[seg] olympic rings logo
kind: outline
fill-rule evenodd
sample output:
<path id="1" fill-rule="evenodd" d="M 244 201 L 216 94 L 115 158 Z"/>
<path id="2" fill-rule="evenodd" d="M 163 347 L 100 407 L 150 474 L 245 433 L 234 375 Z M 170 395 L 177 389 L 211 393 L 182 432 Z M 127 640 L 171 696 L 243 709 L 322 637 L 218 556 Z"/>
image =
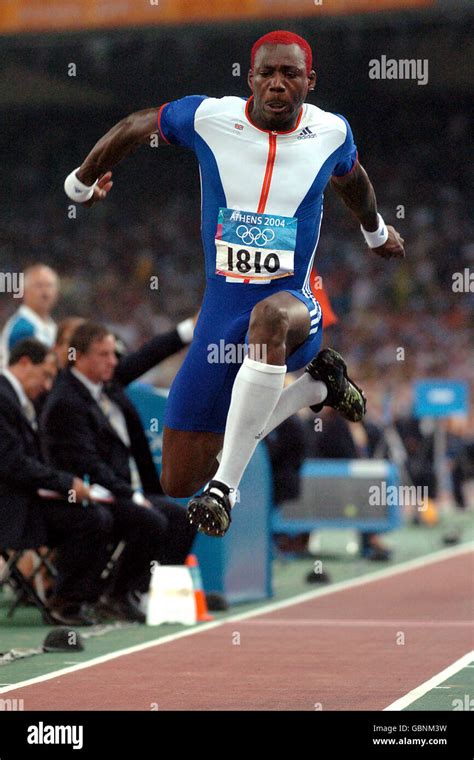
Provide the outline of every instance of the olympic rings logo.
<path id="1" fill-rule="evenodd" d="M 275 237 L 275 233 L 274 230 L 267 228 L 261 230 L 256 226 L 249 228 L 245 225 L 241 224 L 236 230 L 236 234 L 241 239 L 244 244 L 249 245 L 254 244 L 258 246 L 263 246 L 273 241 Z"/>

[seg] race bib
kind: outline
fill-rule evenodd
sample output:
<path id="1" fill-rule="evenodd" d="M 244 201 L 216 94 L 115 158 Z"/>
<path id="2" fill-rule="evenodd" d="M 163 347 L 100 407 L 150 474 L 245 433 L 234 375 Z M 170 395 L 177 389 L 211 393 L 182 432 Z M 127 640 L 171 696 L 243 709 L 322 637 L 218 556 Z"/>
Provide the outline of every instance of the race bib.
<path id="1" fill-rule="evenodd" d="M 297 218 L 249 212 L 220 207 L 215 241 L 216 247 L 216 274 L 249 282 L 266 281 L 294 275 L 294 256 L 296 244 Z"/>

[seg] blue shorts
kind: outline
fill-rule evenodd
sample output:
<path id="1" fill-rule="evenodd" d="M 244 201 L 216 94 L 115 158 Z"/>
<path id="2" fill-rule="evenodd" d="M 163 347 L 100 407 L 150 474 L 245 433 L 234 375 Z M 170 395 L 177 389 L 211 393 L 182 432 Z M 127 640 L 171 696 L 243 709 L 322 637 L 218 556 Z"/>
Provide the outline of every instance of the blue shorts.
<path id="1" fill-rule="evenodd" d="M 241 285 L 233 285 L 239 289 L 239 298 L 230 298 L 228 288 L 214 288 L 206 293 L 189 351 L 172 385 L 166 407 L 164 424 L 171 429 L 186 431 L 224 433 L 234 380 L 245 355 L 245 346 L 248 342 L 248 331 L 250 316 L 254 305 L 270 294 L 263 285 L 250 290 Z M 320 350 L 322 339 L 322 318 L 320 306 L 315 298 L 297 290 L 285 290 L 307 305 L 311 320 L 310 332 L 306 341 L 287 358 L 288 372 L 303 368 Z"/>

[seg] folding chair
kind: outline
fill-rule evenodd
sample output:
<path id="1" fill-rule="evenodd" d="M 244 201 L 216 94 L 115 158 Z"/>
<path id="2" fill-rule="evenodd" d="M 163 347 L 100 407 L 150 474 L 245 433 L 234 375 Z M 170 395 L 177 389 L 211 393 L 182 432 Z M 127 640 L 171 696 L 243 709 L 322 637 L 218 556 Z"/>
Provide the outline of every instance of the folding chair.
<path id="1" fill-rule="evenodd" d="M 54 579 L 57 575 L 57 571 L 51 559 L 51 555 L 54 549 L 42 547 L 35 549 L 30 549 L 15 550 L 0 548 L 0 557 L 4 559 L 6 565 L 0 571 L 0 585 L 8 585 L 14 594 L 8 608 L 7 617 L 12 618 L 16 608 L 27 600 L 34 604 L 41 613 L 43 620 L 46 624 L 55 625 L 56 623 L 50 612 L 43 594 L 39 593 L 35 585 L 35 581 L 42 568 L 46 568 Z M 101 580 L 104 586 L 111 583 L 117 568 L 118 561 L 126 545 L 124 541 L 112 543 L 109 548 L 110 552 L 108 562 L 101 574 Z M 17 565 L 27 552 L 34 552 L 34 565 L 32 571 L 25 575 Z"/>
<path id="2" fill-rule="evenodd" d="M 57 571 L 51 558 L 55 550 L 47 547 L 42 547 L 35 550 L 29 549 L 22 552 L 17 561 L 17 568 L 21 573 L 25 579 L 34 589 L 42 601 L 46 603 L 47 597 L 44 586 L 44 579 L 41 572 L 43 568 L 53 581 L 57 576 Z M 7 615 L 8 617 L 12 617 L 16 608 L 27 601 L 26 594 L 24 589 L 18 589 L 10 606 Z M 20 563 L 24 558 L 31 561 L 31 571 L 26 573 Z"/>
<path id="3" fill-rule="evenodd" d="M 103 570 L 100 577 L 103 584 L 107 583 L 110 585 L 116 573 L 119 559 L 125 548 L 126 544 L 125 540 L 121 540 L 117 543 L 112 543 L 108 546 L 110 554 L 106 567 Z"/>
<path id="4" fill-rule="evenodd" d="M 54 577 L 57 573 L 50 559 L 51 550 L 47 549 L 43 554 L 39 549 L 29 549 L 13 550 L 5 548 L 0 548 L 0 556 L 6 562 L 0 577 L 0 585 L 7 585 L 12 589 L 14 596 L 8 608 L 7 617 L 11 618 L 15 610 L 23 601 L 28 600 L 39 610 L 46 624 L 54 625 L 55 622 L 45 602 L 38 593 L 34 584 L 34 578 L 44 565 Z M 36 561 L 33 571 L 26 576 L 21 571 L 17 565 L 26 551 L 34 551 Z"/>

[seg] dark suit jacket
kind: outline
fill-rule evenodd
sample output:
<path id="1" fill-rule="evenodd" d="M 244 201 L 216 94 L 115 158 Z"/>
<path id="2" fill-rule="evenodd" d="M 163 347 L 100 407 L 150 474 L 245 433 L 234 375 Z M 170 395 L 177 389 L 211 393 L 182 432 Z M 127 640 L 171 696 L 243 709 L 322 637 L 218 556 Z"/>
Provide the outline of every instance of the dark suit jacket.
<path id="1" fill-rule="evenodd" d="M 53 465 L 69 469 L 80 477 L 88 473 L 91 483 L 96 482 L 107 488 L 119 498 L 131 498 L 133 493 L 130 482 L 129 461 L 130 452 L 117 434 L 88 390 L 67 368 L 60 373 L 45 405 L 41 420 L 41 430 L 46 458 Z M 170 334 L 157 336 L 137 351 L 122 358 L 115 372 L 114 379 L 104 387 L 104 391 L 121 409 L 125 417 L 131 443 L 131 453 L 136 462 L 145 492 L 159 494 L 163 493 L 152 457 L 149 445 L 138 414 L 122 388 L 170 355 L 180 350 L 184 346 L 174 329 Z"/>
<path id="2" fill-rule="evenodd" d="M 0 546 L 6 548 L 29 548 L 47 543 L 47 532 L 41 513 L 41 500 L 36 494 L 38 487 L 58 491 L 66 496 L 72 485 L 73 478 L 71 474 L 53 469 L 42 461 L 39 439 L 25 416 L 15 391 L 6 377 L 0 375 Z"/>

